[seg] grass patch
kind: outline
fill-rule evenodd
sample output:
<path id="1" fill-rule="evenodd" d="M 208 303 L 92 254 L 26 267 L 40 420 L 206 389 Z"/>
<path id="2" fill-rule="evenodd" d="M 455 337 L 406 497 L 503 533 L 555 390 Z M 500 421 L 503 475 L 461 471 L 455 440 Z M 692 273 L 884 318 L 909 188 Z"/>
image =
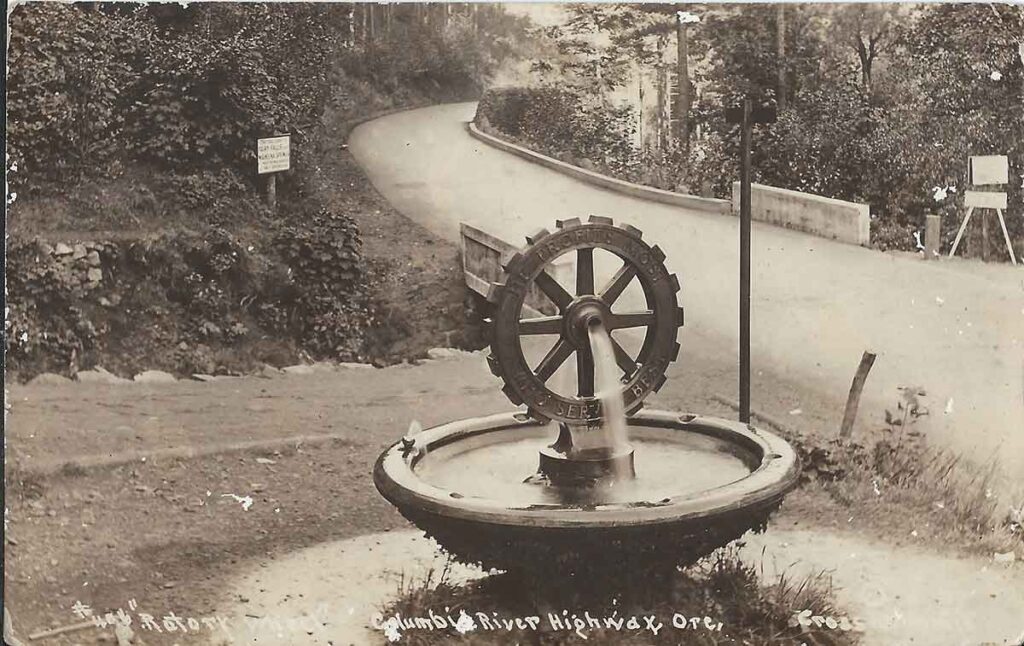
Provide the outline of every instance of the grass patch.
<path id="1" fill-rule="evenodd" d="M 625 644 L 629 645 L 674 644 L 716 645 L 723 644 L 793 645 L 804 643 L 843 645 L 858 644 L 859 631 L 833 603 L 830 577 L 823 573 L 803 578 L 784 576 L 765 586 L 761 567 L 741 560 L 737 546 L 720 549 L 690 568 L 658 576 L 640 572 L 632 579 L 576 581 L 562 587 L 550 581 L 529 580 L 509 574 L 495 574 L 459 587 L 450 583 L 447 569 L 429 573 L 424 579 L 403 584 L 398 601 L 382 610 L 381 628 L 389 639 L 416 646 L 448 644 Z"/>
<path id="2" fill-rule="evenodd" d="M 999 476 L 1001 470 L 997 455 L 979 464 L 950 451 L 930 446 L 916 427 L 916 421 L 929 413 L 918 401 L 924 392 L 916 388 L 903 388 L 895 412 L 886 411 L 886 426 L 870 445 L 834 440 L 825 441 L 788 436 L 803 458 L 805 486 L 787 499 L 787 511 L 819 523 L 831 521 L 843 525 L 854 524 L 890 542 L 924 542 L 940 546 L 953 546 L 989 557 L 997 553 L 1016 552 L 1016 558 L 1024 558 L 1024 495 L 1009 489 Z"/>
<path id="3" fill-rule="evenodd" d="M 927 447 L 916 449 L 905 447 L 898 452 L 883 442 L 855 457 L 848 457 L 843 477 L 832 480 L 820 480 L 809 487 L 812 497 L 815 492 L 826 495 L 839 506 L 835 511 L 868 526 L 876 533 L 888 538 L 901 537 L 963 548 L 970 552 L 991 556 L 995 553 L 1017 552 L 1017 558 L 1024 556 L 1023 508 L 997 493 L 998 460 L 992 459 L 981 465 L 973 464 L 948 451 Z"/>

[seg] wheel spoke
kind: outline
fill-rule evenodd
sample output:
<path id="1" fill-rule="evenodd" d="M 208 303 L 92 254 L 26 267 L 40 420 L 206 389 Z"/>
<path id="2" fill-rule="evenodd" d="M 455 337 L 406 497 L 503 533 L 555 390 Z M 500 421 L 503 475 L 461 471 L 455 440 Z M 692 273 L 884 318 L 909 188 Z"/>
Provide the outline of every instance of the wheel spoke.
<path id="1" fill-rule="evenodd" d="M 576 354 L 578 385 L 578 397 L 590 397 L 594 396 L 595 382 L 594 360 L 590 352 L 579 350 Z"/>
<path id="2" fill-rule="evenodd" d="M 535 369 L 535 374 L 542 382 L 546 382 L 568 358 L 574 350 L 573 346 L 569 342 L 564 339 L 560 339 L 548 352 Z"/>
<path id="3" fill-rule="evenodd" d="M 593 257 L 593 248 L 582 248 L 577 250 L 576 283 L 576 296 L 595 294 L 594 264 Z"/>
<path id="4" fill-rule="evenodd" d="M 600 295 L 607 305 L 611 306 L 618 298 L 636 275 L 636 269 L 629 263 L 624 263 L 615 275 L 601 291 Z"/>
<path id="5" fill-rule="evenodd" d="M 564 311 L 567 306 L 572 302 L 573 298 L 552 276 L 543 270 L 535 279 L 535 283 L 541 290 L 556 306 L 560 312 Z"/>
<path id="6" fill-rule="evenodd" d="M 613 313 L 608 316 L 607 326 L 609 330 L 650 326 L 655 323 L 655 315 L 653 311 L 648 310 L 643 312 Z"/>
<path id="7" fill-rule="evenodd" d="M 623 371 L 627 377 L 633 376 L 637 369 L 637 365 L 621 345 L 612 337 L 611 341 L 617 364 Z"/>
<path id="8" fill-rule="evenodd" d="M 519 320 L 519 331 L 520 335 L 542 335 L 561 334 L 563 322 L 562 316 L 555 316 L 549 316 L 526 319 Z"/>

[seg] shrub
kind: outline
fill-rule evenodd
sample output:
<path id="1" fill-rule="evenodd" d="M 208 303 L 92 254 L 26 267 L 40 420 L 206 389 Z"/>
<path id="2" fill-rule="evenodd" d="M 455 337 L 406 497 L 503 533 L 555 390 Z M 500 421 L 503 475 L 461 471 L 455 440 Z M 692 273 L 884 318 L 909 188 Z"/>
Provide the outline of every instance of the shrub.
<path id="1" fill-rule="evenodd" d="M 635 116 L 631 107 L 611 105 L 603 102 L 595 102 L 577 89 L 549 87 L 515 87 L 488 90 L 482 98 L 478 107 L 476 118 L 478 124 L 484 122 L 501 133 L 521 141 L 538 150 L 577 165 L 586 160 L 601 170 L 631 176 L 640 171 L 641 159 L 639 152 L 633 141 Z"/>
<path id="2" fill-rule="evenodd" d="M 8 155 L 18 170 L 10 175 L 11 187 L 24 192 L 65 177 L 80 179 L 87 171 L 105 173 L 127 145 L 123 135 L 126 113 L 137 97 L 133 90 L 140 76 L 135 63 L 145 50 L 150 32 L 149 25 L 135 14 L 111 15 L 89 4 L 77 5 L 37 3 L 16 7 L 10 17 L 9 70 L 7 90 Z"/>

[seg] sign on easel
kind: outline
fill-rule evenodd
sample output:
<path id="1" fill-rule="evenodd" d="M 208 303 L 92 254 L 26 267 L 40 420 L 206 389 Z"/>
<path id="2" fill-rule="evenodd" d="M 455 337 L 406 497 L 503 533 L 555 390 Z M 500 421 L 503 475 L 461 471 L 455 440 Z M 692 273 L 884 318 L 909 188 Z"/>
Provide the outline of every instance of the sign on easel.
<path id="1" fill-rule="evenodd" d="M 975 209 L 991 209 L 996 211 L 1006 246 L 1013 264 L 1016 265 L 1016 259 L 1003 214 L 1007 206 L 1007 194 L 1002 192 L 967 190 L 965 194 L 966 215 L 959 229 L 949 254 L 950 258 L 954 256 L 963 235 L 970 221 Z M 985 156 L 970 156 L 969 183 L 973 186 L 1005 185 L 1009 182 L 1008 157 L 1000 155 L 989 155 Z"/>
<path id="2" fill-rule="evenodd" d="M 275 173 L 290 170 L 290 134 L 285 134 L 272 137 L 257 139 L 257 173 L 261 175 L 268 174 L 266 192 L 267 204 L 272 208 L 276 206 L 276 178 Z"/>

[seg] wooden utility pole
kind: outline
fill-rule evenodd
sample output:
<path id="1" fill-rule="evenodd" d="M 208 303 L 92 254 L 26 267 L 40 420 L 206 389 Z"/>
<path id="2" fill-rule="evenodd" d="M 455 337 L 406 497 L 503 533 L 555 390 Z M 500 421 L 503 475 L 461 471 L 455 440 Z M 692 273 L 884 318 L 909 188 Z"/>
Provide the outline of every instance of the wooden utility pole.
<path id="1" fill-rule="evenodd" d="M 739 326 L 739 417 L 741 422 L 750 424 L 751 359 L 750 343 L 751 261 L 751 153 L 752 127 L 754 123 L 773 123 L 777 117 L 777 110 L 772 107 L 753 108 L 751 99 L 746 97 L 741 107 L 727 109 L 725 116 L 728 123 L 739 124 L 741 131 L 741 157 L 740 202 L 739 212 L 740 218 Z"/>
<path id="2" fill-rule="evenodd" d="M 750 424 L 750 377 L 751 373 L 750 350 L 750 269 L 751 195 L 751 99 L 744 99 L 741 129 L 741 149 L 740 222 L 740 352 L 739 364 L 740 376 L 739 398 L 740 408 L 739 413 L 741 422 Z"/>
<path id="3" fill-rule="evenodd" d="M 784 110 L 787 104 L 786 75 L 785 34 L 785 4 L 780 2 L 776 5 L 777 9 L 776 24 L 777 31 L 776 35 L 777 45 L 777 105 L 779 110 Z"/>

